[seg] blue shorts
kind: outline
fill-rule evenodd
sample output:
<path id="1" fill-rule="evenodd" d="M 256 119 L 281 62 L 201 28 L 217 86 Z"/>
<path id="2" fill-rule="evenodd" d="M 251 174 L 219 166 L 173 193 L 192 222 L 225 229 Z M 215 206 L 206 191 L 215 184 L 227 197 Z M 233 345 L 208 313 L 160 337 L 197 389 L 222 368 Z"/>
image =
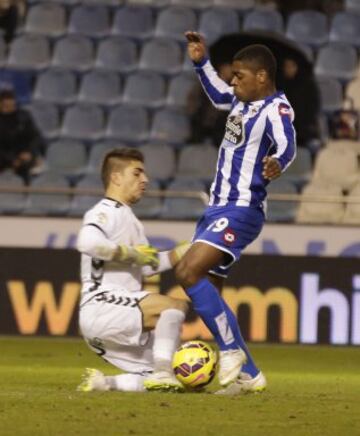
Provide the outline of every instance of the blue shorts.
<path id="1" fill-rule="evenodd" d="M 203 216 L 199 219 L 192 242 L 202 242 L 213 246 L 227 254 L 223 264 L 214 268 L 209 272 L 222 277 L 227 277 L 230 268 L 233 263 L 238 260 L 243 249 L 257 238 L 261 231 L 265 219 L 264 214 L 261 208 L 257 208 L 230 206 L 209 206 L 206 210 Z"/>

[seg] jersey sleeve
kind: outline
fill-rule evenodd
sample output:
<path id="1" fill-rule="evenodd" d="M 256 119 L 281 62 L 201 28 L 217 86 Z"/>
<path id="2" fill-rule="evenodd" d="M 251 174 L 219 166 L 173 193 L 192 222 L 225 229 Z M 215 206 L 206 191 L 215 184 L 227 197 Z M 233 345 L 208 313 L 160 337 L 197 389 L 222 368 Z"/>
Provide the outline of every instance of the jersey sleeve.
<path id="1" fill-rule="evenodd" d="M 268 133 L 276 147 L 276 152 L 271 156 L 278 159 L 283 173 L 296 157 L 296 133 L 293 125 L 294 113 L 290 105 L 284 102 L 275 102 L 271 107 L 268 114 L 267 127 Z"/>
<path id="2" fill-rule="evenodd" d="M 199 78 L 203 88 L 213 105 L 217 108 L 221 110 L 230 110 L 233 102 L 234 98 L 233 88 L 231 87 L 225 82 L 220 78 L 208 59 L 206 58 L 200 63 L 194 63 L 195 71 Z"/>

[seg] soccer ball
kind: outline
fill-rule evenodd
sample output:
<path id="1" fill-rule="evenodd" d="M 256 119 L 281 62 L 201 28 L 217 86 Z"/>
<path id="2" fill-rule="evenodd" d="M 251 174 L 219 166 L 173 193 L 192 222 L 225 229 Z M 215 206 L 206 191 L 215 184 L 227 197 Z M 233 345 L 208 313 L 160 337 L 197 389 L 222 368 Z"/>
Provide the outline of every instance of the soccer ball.
<path id="1" fill-rule="evenodd" d="M 214 350 L 205 342 L 196 340 L 187 342 L 180 346 L 173 356 L 173 368 L 176 378 L 184 385 L 188 388 L 200 388 L 205 386 L 211 382 L 215 376 L 217 364 L 217 356 Z"/>

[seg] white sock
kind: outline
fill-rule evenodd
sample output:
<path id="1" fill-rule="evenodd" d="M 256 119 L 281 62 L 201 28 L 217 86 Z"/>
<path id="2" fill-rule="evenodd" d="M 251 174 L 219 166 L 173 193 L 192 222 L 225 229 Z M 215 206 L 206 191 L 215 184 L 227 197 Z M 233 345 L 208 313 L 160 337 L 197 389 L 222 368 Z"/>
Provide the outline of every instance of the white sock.
<path id="1" fill-rule="evenodd" d="M 145 390 L 143 383 L 146 377 L 142 375 L 138 374 L 134 374 L 126 373 L 127 374 L 122 374 L 114 376 L 105 376 L 106 382 L 110 387 L 110 390 L 113 390 L 125 392 L 144 392 Z"/>
<path id="2" fill-rule="evenodd" d="M 181 310 L 175 309 L 168 309 L 162 312 L 156 325 L 154 333 L 153 358 L 154 358 L 155 371 L 163 370 L 167 370 L 171 371 L 171 364 L 174 353 L 179 343 L 182 324 L 185 318 L 185 314 Z"/>

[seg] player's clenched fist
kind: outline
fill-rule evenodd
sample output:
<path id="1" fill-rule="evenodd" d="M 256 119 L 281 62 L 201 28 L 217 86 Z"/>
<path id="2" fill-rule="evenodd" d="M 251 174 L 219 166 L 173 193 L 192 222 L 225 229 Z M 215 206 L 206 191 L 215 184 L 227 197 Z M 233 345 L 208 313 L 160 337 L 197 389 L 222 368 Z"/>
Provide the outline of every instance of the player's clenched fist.
<path id="1" fill-rule="evenodd" d="M 263 170 L 262 174 L 265 179 L 271 180 L 275 179 L 281 175 L 281 167 L 279 162 L 276 158 L 269 156 L 267 156 L 263 158 Z"/>
<path id="2" fill-rule="evenodd" d="M 185 33 L 188 43 L 188 54 L 191 60 L 198 63 L 202 61 L 205 57 L 207 53 L 207 49 L 206 46 L 205 41 L 202 35 L 196 32 L 190 31 L 189 31 Z"/>
<path id="3" fill-rule="evenodd" d="M 148 265 L 155 269 L 159 266 L 158 251 L 155 247 L 148 245 L 139 245 L 132 247 L 120 245 L 117 250 L 114 256 L 113 260 L 120 262 L 126 262 L 133 263 L 137 265 L 142 266 Z"/>

